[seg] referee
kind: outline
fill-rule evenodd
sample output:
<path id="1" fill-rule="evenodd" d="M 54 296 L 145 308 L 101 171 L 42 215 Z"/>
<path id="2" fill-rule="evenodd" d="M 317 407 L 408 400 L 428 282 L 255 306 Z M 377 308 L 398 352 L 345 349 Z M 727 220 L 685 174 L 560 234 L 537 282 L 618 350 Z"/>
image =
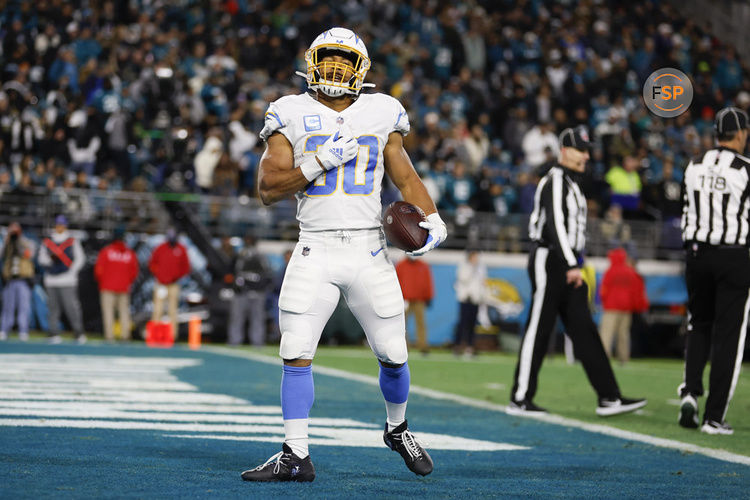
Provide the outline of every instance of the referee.
<path id="1" fill-rule="evenodd" d="M 598 396 L 597 416 L 610 416 L 635 410 L 646 405 L 646 399 L 628 399 L 621 396 L 615 377 L 589 310 L 587 288 L 581 274 L 582 256 L 585 244 L 586 200 L 579 187 L 578 181 L 585 168 L 590 146 L 588 134 L 583 125 L 574 129 L 566 128 L 559 137 L 561 150 L 558 161 L 540 181 L 536 190 L 534 207 L 529 224 L 529 233 L 534 245 L 529 257 L 528 271 L 532 287 L 532 302 L 515 372 L 514 383 L 507 412 L 514 415 L 540 414 L 547 411 L 533 403 L 537 388 L 538 375 L 548 344 L 549 338 L 559 315 L 574 346 L 576 355 L 581 361 L 588 378 Z"/>
<path id="2" fill-rule="evenodd" d="M 718 112 L 714 123 L 719 146 L 690 162 L 685 171 L 683 185 L 682 235 L 686 250 L 686 281 L 688 292 L 688 324 L 686 338 L 684 380 L 679 389 L 681 398 L 679 425 L 696 429 L 699 425 L 697 398 L 704 393 L 702 379 L 706 361 L 711 360 L 709 388 L 701 430 L 709 434 L 732 434 L 733 430 L 725 421 L 727 409 L 737 383 L 743 356 L 750 304 L 750 221 L 748 217 L 750 206 L 750 159 L 742 156 L 748 137 L 748 114 L 737 108 L 727 107 Z"/>

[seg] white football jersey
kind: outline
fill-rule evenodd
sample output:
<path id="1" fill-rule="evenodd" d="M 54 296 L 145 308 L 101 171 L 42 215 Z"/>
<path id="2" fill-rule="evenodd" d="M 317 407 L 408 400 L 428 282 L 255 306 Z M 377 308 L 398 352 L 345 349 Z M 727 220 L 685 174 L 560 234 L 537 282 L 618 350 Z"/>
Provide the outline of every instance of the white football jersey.
<path id="1" fill-rule="evenodd" d="M 265 124 L 259 136 L 265 141 L 275 132 L 281 132 L 293 146 L 295 167 L 314 155 L 317 149 L 321 145 L 342 126 L 347 126 L 358 140 L 359 146 L 358 156 L 346 163 L 321 175 L 295 195 L 297 199 L 297 217 L 302 231 L 312 231 L 377 228 L 381 226 L 381 185 L 384 173 L 383 151 L 390 133 L 395 131 L 405 135 L 409 132 L 410 126 L 408 117 L 404 108 L 396 99 L 380 93 L 362 95 L 351 105 L 340 113 L 320 103 L 309 94 L 285 96 L 270 104 L 265 116 Z"/>

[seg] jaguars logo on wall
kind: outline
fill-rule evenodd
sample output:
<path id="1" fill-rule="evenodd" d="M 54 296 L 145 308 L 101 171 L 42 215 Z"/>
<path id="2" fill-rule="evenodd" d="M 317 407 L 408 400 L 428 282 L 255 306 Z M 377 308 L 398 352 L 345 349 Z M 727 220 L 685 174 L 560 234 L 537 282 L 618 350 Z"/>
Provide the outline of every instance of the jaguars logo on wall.
<path id="1" fill-rule="evenodd" d="M 524 308 L 520 293 L 515 285 L 506 280 L 498 278 L 489 278 L 485 280 L 486 290 L 486 301 L 487 305 L 496 308 L 503 319 L 514 318 L 520 315 Z"/>

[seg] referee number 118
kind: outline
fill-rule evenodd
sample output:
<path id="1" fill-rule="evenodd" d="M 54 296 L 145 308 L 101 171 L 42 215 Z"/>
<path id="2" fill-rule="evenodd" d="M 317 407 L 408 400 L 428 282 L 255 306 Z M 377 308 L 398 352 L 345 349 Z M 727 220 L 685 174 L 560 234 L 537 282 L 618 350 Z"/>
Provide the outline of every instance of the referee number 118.
<path id="1" fill-rule="evenodd" d="M 726 190 L 726 179 L 721 176 L 713 176 L 699 175 L 700 184 L 701 188 L 706 188 L 712 190 Z"/>

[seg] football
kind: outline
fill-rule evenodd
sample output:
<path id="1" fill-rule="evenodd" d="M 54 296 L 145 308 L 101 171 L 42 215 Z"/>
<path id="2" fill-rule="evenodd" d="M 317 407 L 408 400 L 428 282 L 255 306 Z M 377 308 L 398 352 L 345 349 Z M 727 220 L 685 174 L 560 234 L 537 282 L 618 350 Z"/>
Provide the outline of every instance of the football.
<path id="1" fill-rule="evenodd" d="M 403 201 L 398 201 L 390 204 L 386 209 L 383 215 L 383 225 L 385 234 L 389 243 L 396 247 L 405 251 L 411 251 L 416 250 L 424 246 L 428 236 L 428 231 L 418 225 L 425 220 L 424 212 L 418 207 L 410 203 Z"/>

